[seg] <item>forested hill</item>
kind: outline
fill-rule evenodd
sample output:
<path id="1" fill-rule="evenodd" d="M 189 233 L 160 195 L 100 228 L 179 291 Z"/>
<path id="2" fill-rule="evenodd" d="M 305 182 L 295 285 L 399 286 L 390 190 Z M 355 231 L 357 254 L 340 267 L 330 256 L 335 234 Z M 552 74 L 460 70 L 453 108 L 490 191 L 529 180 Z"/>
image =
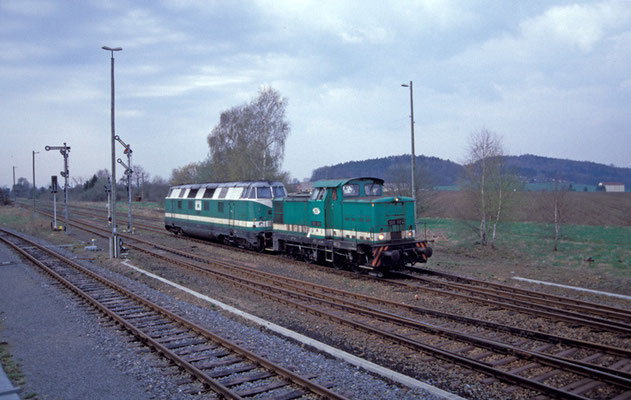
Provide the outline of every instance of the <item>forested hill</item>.
<path id="1" fill-rule="evenodd" d="M 506 157 L 506 164 L 514 173 L 531 181 L 550 181 L 554 179 L 571 182 L 597 185 L 600 182 L 623 182 L 627 188 L 631 188 L 631 168 L 621 168 L 592 162 L 550 158 L 532 155 L 522 155 L 520 156 L 512 156 Z"/>
<path id="2" fill-rule="evenodd" d="M 541 182 L 550 182 L 555 180 L 592 185 L 596 185 L 600 182 L 623 182 L 627 188 L 631 188 L 631 168 L 620 168 L 592 162 L 560 159 L 543 157 L 532 155 L 523 155 L 519 156 L 505 156 L 505 164 L 515 174 L 521 177 L 525 183 Z M 409 178 L 410 164 L 409 154 L 361 161 L 353 161 L 317 168 L 312 173 L 311 180 L 327 179 L 362 176 L 370 176 L 384 179 L 391 182 L 405 181 Z M 449 160 L 445 160 L 434 157 L 416 156 L 417 171 L 435 186 L 445 186 L 457 184 L 462 177 L 464 170 L 463 166 Z"/>
<path id="3" fill-rule="evenodd" d="M 349 177 L 366 176 L 380 178 L 392 182 L 406 181 L 410 174 L 410 156 L 402 155 L 359 161 L 352 161 L 334 165 L 317 168 L 312 172 L 311 181 L 323 179 L 329 179 Z M 444 160 L 434 157 L 416 156 L 416 164 L 417 170 L 429 173 L 435 185 L 450 185 L 455 184 L 462 174 L 463 170 L 463 166 L 448 160 Z"/>

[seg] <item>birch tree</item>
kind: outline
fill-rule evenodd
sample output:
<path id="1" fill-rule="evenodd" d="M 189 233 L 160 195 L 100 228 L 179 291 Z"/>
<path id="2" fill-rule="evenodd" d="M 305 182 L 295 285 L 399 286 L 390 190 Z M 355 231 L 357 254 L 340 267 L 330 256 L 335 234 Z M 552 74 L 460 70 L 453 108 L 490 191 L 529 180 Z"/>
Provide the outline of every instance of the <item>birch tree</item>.
<path id="1" fill-rule="evenodd" d="M 505 213 L 506 204 L 517 183 L 516 179 L 507 173 L 504 164 L 504 152 L 501 137 L 485 128 L 477 132 L 472 133 L 469 140 L 468 157 L 465 167 L 466 175 L 466 185 L 471 195 L 472 205 L 476 210 L 480 220 L 477 230 L 481 244 L 485 246 L 489 243 L 489 230 L 491 230 L 491 245 L 494 246 L 497 235 L 497 225 Z"/>
<path id="2" fill-rule="evenodd" d="M 256 99 L 246 104 L 234 107 L 221 113 L 219 123 L 212 131 L 207 139 L 210 150 L 210 162 L 213 175 L 216 181 L 249 180 L 271 180 L 278 179 L 284 175 L 280 170 L 284 156 L 285 141 L 290 131 L 289 123 L 285 119 L 287 100 L 272 88 L 267 87 L 260 90 Z"/>

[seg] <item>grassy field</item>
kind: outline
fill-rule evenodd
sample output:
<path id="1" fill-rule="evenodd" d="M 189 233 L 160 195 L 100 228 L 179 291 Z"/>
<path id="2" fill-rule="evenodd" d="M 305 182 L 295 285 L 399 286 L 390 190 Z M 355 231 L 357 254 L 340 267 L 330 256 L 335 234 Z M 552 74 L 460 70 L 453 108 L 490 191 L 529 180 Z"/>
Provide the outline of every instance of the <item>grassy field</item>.
<path id="1" fill-rule="evenodd" d="M 614 226 L 562 225 L 558 251 L 554 251 L 554 226 L 550 224 L 527 222 L 506 222 L 498 225 L 496 245 L 496 250 L 488 250 L 488 257 L 496 261 L 503 260 L 510 264 L 525 262 L 534 267 L 542 267 L 585 268 L 615 276 L 631 277 L 631 227 Z M 429 232 L 436 236 L 438 245 L 445 250 L 457 253 L 466 253 L 480 246 L 476 230 L 480 222 L 440 218 L 422 218 Z"/>

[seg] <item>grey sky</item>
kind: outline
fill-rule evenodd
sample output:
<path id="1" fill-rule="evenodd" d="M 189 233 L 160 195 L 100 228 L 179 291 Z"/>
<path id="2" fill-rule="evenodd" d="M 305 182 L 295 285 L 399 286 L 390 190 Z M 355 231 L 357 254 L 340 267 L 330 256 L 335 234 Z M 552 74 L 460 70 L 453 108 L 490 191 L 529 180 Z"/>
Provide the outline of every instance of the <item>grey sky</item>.
<path id="1" fill-rule="evenodd" d="M 390 1 L 211 1 L 207 0 L 153 1 L 76 1 L 0 0 L 0 137 L 0 186 L 12 185 L 12 166 L 17 166 L 16 176 L 32 180 L 31 150 L 41 151 L 37 156 L 37 185 L 43 185 L 63 168 L 61 154 L 42 150 L 45 145 L 71 145 L 70 176 L 87 178 L 110 165 L 109 84 L 109 55 L 100 46 L 121 46 L 124 50 L 116 54 L 117 133 L 134 148 L 134 160 L 152 174 L 168 178 L 173 168 L 204 159 L 208 153 L 206 137 L 218 121 L 220 112 L 253 98 L 262 85 L 272 86 L 289 99 L 288 119 L 293 129 L 287 141 L 284 168 L 298 179 L 308 177 L 314 168 L 346 161 L 409 153 L 409 91 L 399 85 L 414 80 L 416 153 L 463 162 L 470 132 L 485 128 L 503 136 L 507 152 L 594 161 L 631 168 L 631 1 Z"/>

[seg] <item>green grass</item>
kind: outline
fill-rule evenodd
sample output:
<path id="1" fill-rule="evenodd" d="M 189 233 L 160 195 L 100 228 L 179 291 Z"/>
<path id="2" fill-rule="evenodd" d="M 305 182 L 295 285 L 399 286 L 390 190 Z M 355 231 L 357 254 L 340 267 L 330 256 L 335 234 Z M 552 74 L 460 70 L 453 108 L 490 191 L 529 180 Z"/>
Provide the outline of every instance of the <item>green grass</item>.
<path id="1" fill-rule="evenodd" d="M 13 385 L 20 386 L 24 384 L 24 376 L 21 370 L 19 365 L 14 360 L 10 352 L 9 345 L 5 342 L 0 342 L 0 363 L 8 377 Z"/>
<path id="2" fill-rule="evenodd" d="M 528 183 L 524 185 L 524 190 L 529 191 L 555 191 L 555 184 L 550 182 L 546 182 L 544 183 Z M 571 183 L 573 191 L 580 192 L 595 192 L 598 186 L 591 184 L 575 183 Z M 458 191 L 462 189 L 457 185 L 447 185 L 445 186 L 436 186 L 434 189 L 438 191 Z"/>
<path id="3" fill-rule="evenodd" d="M 619 276 L 631 277 L 631 227 L 609 226 L 562 225 L 558 247 L 558 251 L 554 251 L 554 226 L 550 224 L 527 222 L 507 222 L 498 224 L 496 244 L 498 255 L 509 261 L 522 259 L 534 266 L 554 266 L 573 267 L 584 266 Z M 467 251 L 479 240 L 474 229 L 479 226 L 479 222 L 436 218 L 423 218 L 420 222 L 426 224 L 428 230 L 441 233 L 447 240 L 446 247 L 455 251 Z M 586 262 L 591 258 L 594 262 Z M 418 229 L 424 229 L 421 224 Z"/>

